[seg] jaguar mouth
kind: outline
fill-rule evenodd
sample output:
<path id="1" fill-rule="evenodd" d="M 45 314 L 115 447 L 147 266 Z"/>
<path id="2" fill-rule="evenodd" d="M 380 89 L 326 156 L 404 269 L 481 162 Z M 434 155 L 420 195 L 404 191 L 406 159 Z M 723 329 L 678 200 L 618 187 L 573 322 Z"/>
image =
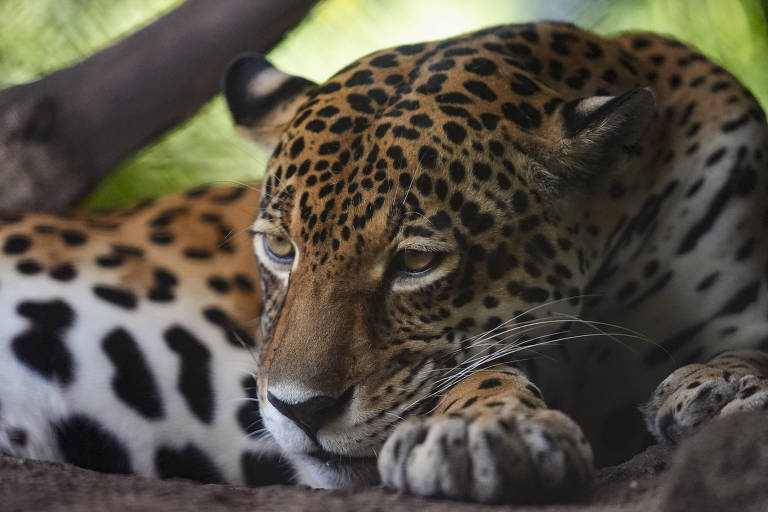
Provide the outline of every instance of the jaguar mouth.
<path id="1" fill-rule="evenodd" d="M 371 464 L 376 462 L 376 457 L 372 456 L 354 456 L 341 454 L 332 452 L 322 449 L 305 454 L 307 457 L 327 465 L 344 465 L 369 463 Z"/>

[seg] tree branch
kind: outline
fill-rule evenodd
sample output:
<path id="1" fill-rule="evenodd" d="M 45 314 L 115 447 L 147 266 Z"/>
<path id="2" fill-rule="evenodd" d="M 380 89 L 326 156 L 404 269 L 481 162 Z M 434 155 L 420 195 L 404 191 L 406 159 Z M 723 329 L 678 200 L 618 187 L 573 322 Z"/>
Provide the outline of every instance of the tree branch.
<path id="1" fill-rule="evenodd" d="M 9 88 L 0 93 L 0 208 L 63 211 L 78 202 L 121 161 L 162 133 L 190 116 L 217 92 L 226 66 L 234 56 L 246 50 L 266 52 L 305 16 L 316 0 L 189 0 L 151 24 L 117 43 L 72 66 L 55 72 L 37 81 Z"/>

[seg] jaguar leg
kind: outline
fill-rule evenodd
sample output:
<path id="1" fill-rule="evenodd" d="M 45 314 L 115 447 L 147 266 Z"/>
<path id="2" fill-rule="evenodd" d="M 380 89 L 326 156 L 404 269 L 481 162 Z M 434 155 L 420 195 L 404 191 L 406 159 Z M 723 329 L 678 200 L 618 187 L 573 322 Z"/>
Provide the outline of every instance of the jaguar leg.
<path id="1" fill-rule="evenodd" d="M 768 354 L 758 350 L 735 350 L 721 353 L 705 364 L 690 364 L 677 369 L 659 384 L 648 402 L 641 408 L 647 427 L 659 442 L 673 444 L 688 436 L 711 418 L 743 411 L 759 410 L 768 408 Z"/>
<path id="2" fill-rule="evenodd" d="M 592 478 L 593 464 L 591 448 L 578 425 L 562 412 L 548 409 L 538 388 L 516 368 L 500 370 L 483 370 L 463 380 L 446 394 L 432 415 L 406 421 L 393 432 L 383 447 L 378 463 L 383 482 L 389 486 L 412 494 L 487 502 L 526 502 L 569 498 L 588 488 Z"/>

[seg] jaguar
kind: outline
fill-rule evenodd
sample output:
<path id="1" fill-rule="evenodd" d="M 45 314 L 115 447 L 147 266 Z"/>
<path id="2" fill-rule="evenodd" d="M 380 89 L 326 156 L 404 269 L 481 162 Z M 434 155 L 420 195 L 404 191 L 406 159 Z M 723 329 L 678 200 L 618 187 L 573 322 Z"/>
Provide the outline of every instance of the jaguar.
<path id="1" fill-rule="evenodd" d="M 0 450 L 8 455 L 67 462 L 102 471 L 250 485 L 291 481 L 327 488 L 381 484 L 409 494 L 484 502 L 528 502 L 572 499 L 589 490 L 595 466 L 621 461 L 650 442 L 676 443 L 714 417 L 768 407 L 768 292 L 768 128 L 760 104 L 737 79 L 696 50 L 670 38 L 638 32 L 605 39 L 563 22 L 497 26 L 448 39 L 381 50 L 350 64 L 321 85 L 283 73 L 258 54 L 241 55 L 227 70 L 223 93 L 239 130 L 272 153 L 262 183 L 226 188 L 201 187 L 106 214 L 6 212 L 0 228 Z"/>

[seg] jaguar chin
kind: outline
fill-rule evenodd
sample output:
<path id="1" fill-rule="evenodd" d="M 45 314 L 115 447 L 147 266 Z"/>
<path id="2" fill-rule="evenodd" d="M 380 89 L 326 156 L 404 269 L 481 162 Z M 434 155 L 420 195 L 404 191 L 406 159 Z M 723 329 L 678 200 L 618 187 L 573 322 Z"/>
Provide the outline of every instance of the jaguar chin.
<path id="1" fill-rule="evenodd" d="M 352 488 L 378 484 L 380 480 L 375 457 L 354 457 L 322 451 L 304 455 L 290 454 L 289 458 L 293 461 L 297 469 L 297 477 L 303 482 L 313 487 L 330 489 L 341 488 Z"/>

